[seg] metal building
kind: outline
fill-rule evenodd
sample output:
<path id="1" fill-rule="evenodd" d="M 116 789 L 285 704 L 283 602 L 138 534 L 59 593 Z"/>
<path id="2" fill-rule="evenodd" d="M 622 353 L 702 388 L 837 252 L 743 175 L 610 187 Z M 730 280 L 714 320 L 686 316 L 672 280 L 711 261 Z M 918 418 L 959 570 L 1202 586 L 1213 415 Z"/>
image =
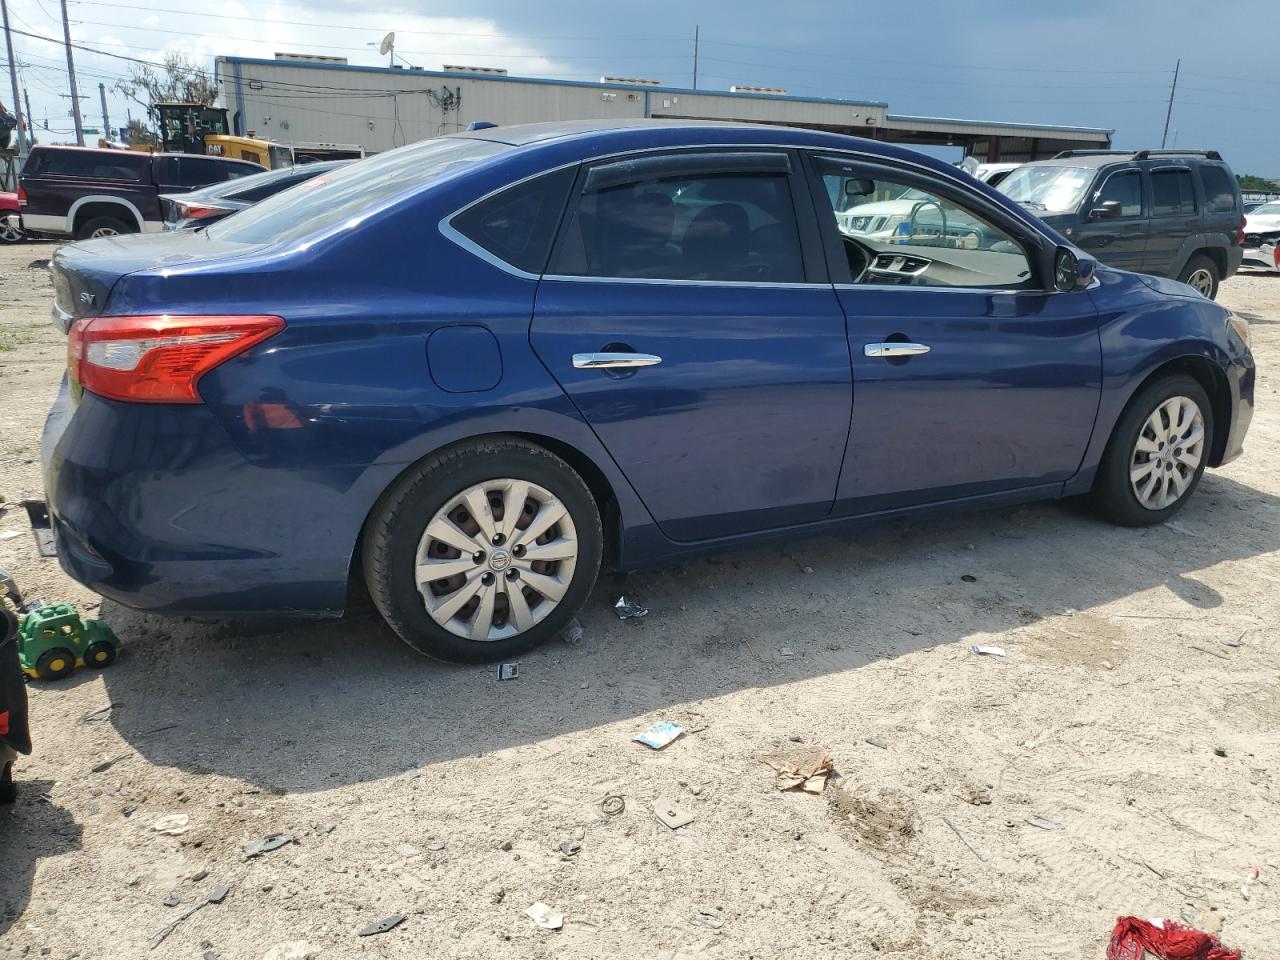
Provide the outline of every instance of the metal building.
<path id="1" fill-rule="evenodd" d="M 489 69 L 451 68 L 442 71 L 356 66 L 279 54 L 276 60 L 218 57 L 215 66 L 223 103 L 229 110 L 236 130 L 285 142 L 359 143 L 371 154 L 436 135 L 462 130 L 472 121 L 483 120 L 503 125 L 546 120 L 637 118 L 645 117 L 732 120 L 809 127 L 906 144 L 960 146 L 981 161 L 1026 160 L 1050 156 L 1064 149 L 1109 148 L 1113 131 L 1099 128 L 979 121 L 894 115 L 884 102 L 792 96 L 738 87 L 733 92 L 671 88 L 651 81 L 608 78 L 593 82 L 522 78 Z"/>

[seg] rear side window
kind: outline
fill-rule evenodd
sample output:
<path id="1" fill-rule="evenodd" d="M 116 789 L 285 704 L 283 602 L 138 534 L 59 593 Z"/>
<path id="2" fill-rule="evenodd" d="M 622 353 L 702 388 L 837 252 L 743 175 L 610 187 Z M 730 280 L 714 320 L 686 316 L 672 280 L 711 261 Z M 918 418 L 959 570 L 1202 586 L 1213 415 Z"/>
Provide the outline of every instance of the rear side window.
<path id="1" fill-rule="evenodd" d="M 213 161 L 218 164 L 218 174 L 216 179 L 220 180 L 227 179 L 236 179 L 261 173 L 264 169 L 257 164 Z"/>
<path id="2" fill-rule="evenodd" d="M 1191 172 L 1188 168 L 1176 170 L 1158 170 L 1151 173 L 1151 179 L 1153 195 L 1153 216 L 1192 215 L 1197 211 Z"/>
<path id="3" fill-rule="evenodd" d="M 195 156 L 163 157 L 164 171 L 163 182 L 170 185 L 189 187 L 199 187 L 208 185 L 225 179 L 219 166 L 215 160 Z"/>
<path id="4" fill-rule="evenodd" d="M 461 234 L 501 260 L 528 273 L 539 274 L 543 272 L 568 191 L 576 174 L 575 168 L 566 168 L 519 184 L 476 204 L 453 219 L 451 224 Z"/>
<path id="5" fill-rule="evenodd" d="M 1109 177 L 1100 192 L 1095 205 L 1113 201 L 1120 202 L 1120 217 L 1138 217 L 1142 215 L 1142 196 L 1141 173 L 1136 170 L 1118 172 Z"/>
<path id="6" fill-rule="evenodd" d="M 387 152 L 328 174 L 324 183 L 306 190 L 282 192 L 207 228 L 209 237 L 244 243 L 290 242 L 317 234 L 377 210 L 397 198 L 410 195 L 429 183 L 511 150 L 511 145 L 465 137 L 440 137 Z"/>
<path id="7" fill-rule="evenodd" d="M 42 150 L 33 152 L 24 170 L 25 175 L 137 181 L 142 180 L 150 159 L 147 155 L 118 151 L 103 151 L 68 148 L 59 150 Z"/>
<path id="8" fill-rule="evenodd" d="M 788 175 L 766 172 L 717 173 L 711 170 L 609 182 L 580 196 L 550 272 L 569 276 L 746 282 L 805 282 L 803 257 Z"/>
<path id="9" fill-rule="evenodd" d="M 1204 189 L 1206 209 L 1210 212 L 1230 212 L 1236 209 L 1236 185 L 1233 178 L 1224 167 L 1207 164 L 1200 166 L 1201 183 Z"/>

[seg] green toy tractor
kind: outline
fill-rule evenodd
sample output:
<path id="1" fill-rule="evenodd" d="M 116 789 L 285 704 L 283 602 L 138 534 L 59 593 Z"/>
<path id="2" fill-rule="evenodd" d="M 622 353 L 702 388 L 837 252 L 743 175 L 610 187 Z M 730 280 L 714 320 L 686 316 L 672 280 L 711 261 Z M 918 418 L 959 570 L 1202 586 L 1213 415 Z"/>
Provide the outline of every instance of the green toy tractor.
<path id="1" fill-rule="evenodd" d="M 41 606 L 26 613 L 18 633 L 18 650 L 21 667 L 29 676 L 46 680 L 60 679 L 79 666 L 105 668 L 115 661 L 120 643 L 109 627 L 100 621 L 82 619 L 72 605 L 63 603 Z"/>

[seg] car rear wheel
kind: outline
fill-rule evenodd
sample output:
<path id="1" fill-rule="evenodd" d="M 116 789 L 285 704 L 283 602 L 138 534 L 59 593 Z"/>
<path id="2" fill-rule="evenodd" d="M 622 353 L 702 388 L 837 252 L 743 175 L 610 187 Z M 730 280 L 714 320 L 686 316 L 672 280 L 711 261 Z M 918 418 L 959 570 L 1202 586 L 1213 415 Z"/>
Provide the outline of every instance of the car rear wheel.
<path id="1" fill-rule="evenodd" d="M 0 243 L 9 244 L 14 244 L 22 242 L 27 238 L 24 231 L 10 221 L 10 217 L 6 215 L 0 215 Z"/>
<path id="2" fill-rule="evenodd" d="M 122 220 L 111 217 L 95 217 L 82 224 L 76 232 L 76 240 L 82 240 L 113 236 L 137 232 Z"/>
<path id="3" fill-rule="evenodd" d="M 363 548 L 365 576 L 373 601 L 394 631 L 419 653 L 452 662 L 477 662 L 504 659 L 535 646 L 559 632 L 587 598 L 595 582 L 602 554 L 603 536 L 598 508 L 587 485 L 567 463 L 544 449 L 516 439 L 500 438 L 456 447 L 427 459 L 384 496 L 367 525 Z"/>
<path id="4" fill-rule="evenodd" d="M 1196 254 L 1189 258 L 1178 278 L 1180 282 L 1186 283 L 1207 299 L 1215 299 L 1219 287 L 1220 277 L 1217 265 L 1211 258 L 1203 254 Z"/>
<path id="5" fill-rule="evenodd" d="M 1147 526 L 1162 522 L 1180 510 L 1198 486 L 1208 461 L 1214 428 L 1211 404 L 1201 384 L 1186 374 L 1166 376 L 1144 387 L 1130 403 L 1116 425 L 1096 478 L 1092 496 L 1095 507 L 1109 519 L 1124 526 Z"/>

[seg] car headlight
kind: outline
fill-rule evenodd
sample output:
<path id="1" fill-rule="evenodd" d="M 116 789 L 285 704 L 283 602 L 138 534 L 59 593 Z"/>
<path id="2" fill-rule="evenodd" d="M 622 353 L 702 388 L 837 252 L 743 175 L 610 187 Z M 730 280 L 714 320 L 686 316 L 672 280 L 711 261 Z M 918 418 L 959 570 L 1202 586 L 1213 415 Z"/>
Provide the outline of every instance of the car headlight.
<path id="1" fill-rule="evenodd" d="M 1234 332 L 1244 345 L 1246 349 L 1251 349 L 1251 335 L 1249 323 L 1244 319 L 1228 311 L 1227 321 L 1229 328 Z"/>

